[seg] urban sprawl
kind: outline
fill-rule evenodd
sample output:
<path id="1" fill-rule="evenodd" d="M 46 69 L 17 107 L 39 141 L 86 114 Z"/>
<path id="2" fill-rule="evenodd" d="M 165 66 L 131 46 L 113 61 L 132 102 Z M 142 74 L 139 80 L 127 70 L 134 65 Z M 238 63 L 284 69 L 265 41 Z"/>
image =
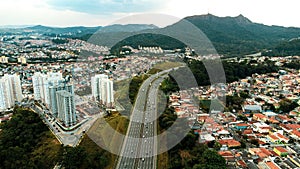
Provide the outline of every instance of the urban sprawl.
<path id="1" fill-rule="evenodd" d="M 122 58 L 110 55 L 109 48 L 104 46 L 98 46 L 84 41 L 71 39 L 62 44 L 55 44 L 52 38 L 40 36 L 22 37 L 24 36 L 7 35 L 0 38 L 0 63 L 2 67 L 0 82 L 0 97 L 1 123 L 8 121 L 12 116 L 12 109 L 17 106 L 29 108 L 40 114 L 44 121 L 62 144 L 73 146 L 78 145 L 84 134 L 97 118 L 104 116 L 107 111 L 118 111 L 118 107 L 114 98 L 114 83 L 123 80 L 147 73 L 155 64 L 184 57 L 197 60 L 206 59 L 208 56 L 198 57 L 190 56 L 190 49 L 180 53 L 176 51 L 165 51 L 158 47 L 140 47 L 136 49 L 132 49 L 130 54 L 122 53 Z M 290 69 L 283 69 L 277 72 L 262 74 L 254 74 L 246 78 L 227 84 L 220 84 L 178 91 L 170 94 L 168 106 L 174 108 L 174 112 L 178 118 L 187 118 L 194 133 L 199 134 L 198 143 L 210 144 L 214 143 L 213 147 L 217 149 L 219 154 L 225 158 L 228 166 L 234 166 L 240 168 L 268 168 L 272 169 L 287 168 L 300 168 L 300 161 L 299 157 L 300 149 L 300 94 L 300 70 Z M 276 67 L 295 60 L 299 62 L 300 58 L 296 56 L 281 57 L 248 56 L 240 59 L 234 58 L 225 59 L 229 62 L 247 62 L 251 64 L 263 63 L 267 60 L 275 62 Z M 209 101 L 218 103 L 221 108 L 215 107 L 205 110 L 202 106 L 194 105 L 191 100 L 197 97 L 201 103 Z M 82 51 L 89 51 L 95 54 L 73 61 L 72 59 L 78 57 Z M 293 109 L 287 112 L 275 110 L 288 105 L 295 105 Z M 226 97 L 236 98 L 244 98 L 243 102 L 225 99 L 225 101 L 217 99 Z M 58 59 L 57 62 L 42 62 L 43 57 L 48 59 L 50 55 L 52 59 Z M 58 61 L 66 58 L 70 59 L 66 61 Z M 236 102 L 240 105 L 231 105 Z"/>

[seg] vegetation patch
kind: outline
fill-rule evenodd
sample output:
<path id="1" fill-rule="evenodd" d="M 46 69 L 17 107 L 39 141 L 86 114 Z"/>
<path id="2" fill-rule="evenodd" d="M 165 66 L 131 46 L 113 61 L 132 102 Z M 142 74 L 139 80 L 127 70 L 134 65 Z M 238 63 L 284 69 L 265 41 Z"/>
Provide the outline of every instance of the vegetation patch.
<path id="1" fill-rule="evenodd" d="M 52 168 L 60 161 L 60 157 L 63 151 L 61 146 L 42 121 L 37 114 L 29 110 L 18 108 L 14 110 L 14 114 L 11 120 L 7 122 L 0 125 L 1 130 L 0 135 L 0 168 L 17 168 L 15 169 L 24 168 Z"/>

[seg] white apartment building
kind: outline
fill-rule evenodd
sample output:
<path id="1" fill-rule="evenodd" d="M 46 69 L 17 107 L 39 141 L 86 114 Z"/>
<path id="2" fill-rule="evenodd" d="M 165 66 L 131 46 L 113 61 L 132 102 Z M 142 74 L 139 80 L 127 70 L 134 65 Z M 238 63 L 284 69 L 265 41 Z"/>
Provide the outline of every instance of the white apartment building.
<path id="1" fill-rule="evenodd" d="M 36 72 L 32 77 L 34 93 L 34 96 L 35 100 L 40 100 L 48 106 L 50 105 L 50 98 L 49 87 L 52 86 L 56 85 L 61 84 L 65 81 L 64 80 L 61 73 L 53 73 L 43 74 L 39 72 Z"/>
<path id="2" fill-rule="evenodd" d="M 70 93 L 72 95 L 74 95 L 74 90 L 73 85 L 69 84 L 60 84 L 58 85 L 54 85 L 49 87 L 48 92 L 49 90 L 49 95 L 50 101 L 49 105 L 51 112 L 54 117 L 58 117 L 59 112 L 58 110 L 59 100 L 57 100 L 57 92 L 62 91 L 66 91 Z"/>
<path id="3" fill-rule="evenodd" d="M 114 106 L 114 102 L 113 87 L 113 81 L 109 80 L 107 75 L 101 74 L 97 75 L 95 75 L 95 76 L 91 78 L 91 84 L 93 99 L 110 108 Z"/>
<path id="4" fill-rule="evenodd" d="M 76 124 L 77 123 L 77 119 L 75 106 L 74 99 L 74 94 L 71 93 L 64 90 L 62 90 L 56 92 L 57 102 L 58 114 L 58 118 L 62 123 L 65 127 L 70 127 Z"/>
<path id="5" fill-rule="evenodd" d="M 13 74 L 15 75 L 7 75 L 7 74 L 0 78 L 0 110 L 4 110 L 10 108 L 12 108 L 15 104 L 15 102 L 21 102 L 23 98 L 22 93 L 21 84 L 19 75 Z"/>

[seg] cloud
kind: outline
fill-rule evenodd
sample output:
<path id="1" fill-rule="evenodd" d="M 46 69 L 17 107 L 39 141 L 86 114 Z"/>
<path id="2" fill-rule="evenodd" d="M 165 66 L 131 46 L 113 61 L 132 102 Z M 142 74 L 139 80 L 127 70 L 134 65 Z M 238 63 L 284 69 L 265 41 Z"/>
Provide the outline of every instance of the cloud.
<path id="1" fill-rule="evenodd" d="M 158 1 L 160 0 L 46 0 L 47 4 L 52 8 L 60 10 L 68 10 L 85 13 L 91 14 L 102 15 L 110 15 L 113 13 L 128 13 L 145 12 L 149 12 L 159 8 L 159 6 L 163 5 L 165 3 Z"/>
<path id="2" fill-rule="evenodd" d="M 0 25 L 29 24 L 40 24 L 64 26 L 79 25 L 87 25 L 91 26 L 98 25 L 105 25 L 123 17 L 135 14 L 150 13 L 159 13 L 171 15 L 181 18 L 192 15 L 196 15 L 210 13 L 219 16 L 235 16 L 242 14 L 247 17 L 252 21 L 272 25 L 295 26 L 300 27 L 298 9 L 300 2 L 299 0 L 273 1 L 270 3 L 269 1 L 251 0 L 228 0 L 224 1 L 216 0 L 25 0 L 1 0 L 0 5 Z"/>

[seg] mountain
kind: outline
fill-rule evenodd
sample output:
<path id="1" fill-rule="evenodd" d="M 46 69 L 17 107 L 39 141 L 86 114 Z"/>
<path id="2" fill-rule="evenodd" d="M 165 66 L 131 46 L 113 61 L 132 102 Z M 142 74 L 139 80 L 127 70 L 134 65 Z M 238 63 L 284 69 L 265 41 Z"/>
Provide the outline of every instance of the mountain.
<path id="1" fill-rule="evenodd" d="M 101 26 L 93 27 L 82 27 L 84 26 L 70 27 L 63 28 L 55 27 L 51 27 L 40 25 L 36 25 L 31 27 L 23 28 L 23 31 L 27 32 L 31 32 L 43 34 L 64 34 L 68 35 L 84 34 L 93 33 L 97 31 L 102 28 Z"/>
<path id="2" fill-rule="evenodd" d="M 22 27 L 8 28 L 0 28 L 0 33 L 4 34 L 8 34 L 12 33 L 17 34 L 15 33 L 22 34 L 27 34 L 36 33 L 51 36 L 55 36 L 59 35 L 62 36 L 77 36 L 81 35 L 82 36 L 86 34 L 92 34 L 102 28 L 101 26 L 95 27 L 85 27 L 81 26 L 75 27 L 67 27 L 63 28 L 57 27 L 50 27 L 41 25 L 37 25 L 35 26 Z"/>
<path id="3" fill-rule="evenodd" d="M 8 29 L 12 29 L 23 28 L 29 27 L 34 25 L 2 25 L 1 27 L 0 25 L 0 29 L 6 29 L 4 28 Z"/>
<path id="4" fill-rule="evenodd" d="M 291 39 L 300 37 L 300 28 L 276 26 L 269 26 L 253 22 L 242 15 L 235 17 L 219 17 L 210 14 L 206 15 L 200 15 L 187 17 L 180 21 L 172 25 L 159 29 L 153 29 L 149 31 L 140 31 L 139 34 L 158 34 L 163 33 L 168 35 L 181 34 L 187 34 L 191 39 L 191 41 L 196 42 L 195 37 L 187 27 L 185 32 L 180 32 L 187 21 L 191 23 L 203 32 L 212 43 L 219 54 L 227 56 L 238 56 L 260 52 L 270 49 L 284 41 L 287 41 Z M 120 48 L 121 44 L 130 45 L 135 47 L 139 45 L 144 46 L 158 45 L 167 48 L 183 48 L 182 43 L 178 43 L 176 40 L 170 43 L 170 39 L 164 39 L 159 35 L 146 36 L 144 35 L 135 36 L 136 40 L 132 39 L 133 38 L 126 39 L 118 43 L 113 49 Z M 102 38 L 112 37 L 114 35 L 106 35 Z M 156 40 L 160 38 L 160 42 Z M 149 42 L 153 41 L 153 43 Z"/>
<path id="5" fill-rule="evenodd" d="M 287 56 L 296 55 L 300 56 L 300 39 L 298 38 L 296 38 L 288 41 L 284 41 L 267 51 L 263 52 L 263 55 L 270 56 Z"/>
<path id="6" fill-rule="evenodd" d="M 234 55 L 254 53 L 262 50 L 268 48 L 272 47 L 277 44 L 284 40 L 288 40 L 293 38 L 300 37 L 300 28 L 289 28 L 278 26 L 269 26 L 252 22 L 247 18 L 242 15 L 235 17 L 219 17 L 209 14 L 205 15 L 186 17 L 185 19 L 190 22 L 203 31 L 206 35 L 212 42 L 220 54 L 229 55 Z"/>
<path id="7" fill-rule="evenodd" d="M 201 50 L 205 53 L 212 51 L 214 47 L 219 54 L 227 56 L 241 56 L 261 52 L 272 50 L 278 53 L 276 47 L 281 49 L 280 45 L 285 42 L 288 42 L 292 39 L 297 39 L 300 35 L 300 28 L 276 26 L 269 26 L 262 24 L 253 22 L 244 16 L 240 15 L 235 17 L 219 17 L 211 14 L 199 15 L 186 17 L 178 22 L 164 28 L 159 28 L 154 25 L 135 24 L 125 25 L 116 25 L 92 27 L 76 27 L 58 28 L 39 25 L 30 27 L 12 29 L 6 28 L 0 29 L 0 33 L 6 32 L 29 33 L 37 33 L 52 36 L 61 36 L 73 38 L 77 38 L 101 45 L 111 46 L 113 50 L 117 50 L 126 44 L 134 47 L 141 46 L 160 46 L 165 49 L 183 48 L 187 45 L 180 41 L 180 39 L 189 38 L 189 44 L 199 42 L 195 33 L 187 27 L 184 27 L 187 22 L 192 24 L 202 31 L 205 36 L 211 41 L 213 46 L 204 43 Z M 286 54 L 295 54 L 296 51 L 294 47 L 291 52 L 284 50 Z M 175 36 L 181 38 L 176 40 L 173 37 Z M 287 50 L 292 50 L 290 46 Z M 293 43 L 294 45 L 299 43 Z"/>
<path id="8" fill-rule="evenodd" d="M 109 32 L 134 32 L 150 29 L 157 29 L 158 27 L 154 25 L 150 24 L 151 25 L 145 24 L 131 24 L 125 25 L 116 24 L 112 25 L 106 26 L 101 29 L 100 28 L 100 32 L 106 33 Z"/>
<path id="9" fill-rule="evenodd" d="M 158 28 L 158 27 L 154 25 L 140 24 L 129 24 L 127 25 L 115 25 L 105 26 L 87 27 L 81 26 L 71 27 L 61 28 L 55 27 L 51 27 L 40 25 L 32 26 L 28 27 L 14 28 L 0 28 L 0 32 L 7 32 L 22 33 L 26 32 L 27 33 L 37 33 L 45 35 L 58 36 L 56 35 L 71 37 L 76 37 L 90 35 L 96 33 L 103 33 L 124 32 L 133 32 L 140 31 L 148 29 L 154 29 Z"/>

